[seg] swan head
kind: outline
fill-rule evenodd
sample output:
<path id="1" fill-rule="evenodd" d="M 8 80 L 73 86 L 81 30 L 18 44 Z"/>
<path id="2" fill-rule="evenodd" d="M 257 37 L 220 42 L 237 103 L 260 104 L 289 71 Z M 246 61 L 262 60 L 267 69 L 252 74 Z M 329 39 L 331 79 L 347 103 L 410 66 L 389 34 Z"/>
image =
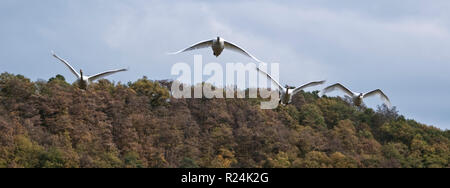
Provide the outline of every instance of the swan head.
<path id="1" fill-rule="evenodd" d="M 293 86 L 285 85 L 285 88 L 288 89 L 295 89 L 295 87 Z"/>
<path id="2" fill-rule="evenodd" d="M 83 80 L 83 72 L 81 68 L 80 71 L 80 79 Z"/>

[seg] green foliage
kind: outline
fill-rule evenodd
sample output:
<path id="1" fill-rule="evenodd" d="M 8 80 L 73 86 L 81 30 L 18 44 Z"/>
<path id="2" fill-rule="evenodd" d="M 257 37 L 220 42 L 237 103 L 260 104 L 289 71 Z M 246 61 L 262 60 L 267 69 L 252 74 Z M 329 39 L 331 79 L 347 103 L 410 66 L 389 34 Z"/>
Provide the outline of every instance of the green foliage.
<path id="1" fill-rule="evenodd" d="M 59 74 L 57 75 L 56 76 L 49 79 L 48 82 L 66 82 L 65 77 Z"/>
<path id="2" fill-rule="evenodd" d="M 394 167 L 398 167 L 407 166 L 408 164 L 407 160 L 406 162 L 406 157 L 408 154 L 408 146 L 402 143 L 388 143 L 382 147 L 382 151 L 384 156 L 389 164 Z"/>
<path id="3" fill-rule="evenodd" d="M 143 163 L 140 159 L 139 154 L 135 152 L 129 152 L 131 153 L 127 153 L 123 158 L 125 167 L 128 168 L 142 168 L 144 167 Z"/>
<path id="4" fill-rule="evenodd" d="M 185 157 L 181 162 L 180 166 L 178 167 L 183 168 L 198 168 L 200 167 L 196 164 L 195 160 L 192 159 L 188 157 Z"/>
<path id="5" fill-rule="evenodd" d="M 143 78 L 138 80 L 138 81 L 129 84 L 130 88 L 131 88 L 138 93 L 138 94 L 143 95 L 148 97 L 152 106 L 159 106 L 165 103 L 168 98 L 169 98 L 169 94 L 168 90 L 161 86 L 158 82 L 154 82 L 150 80 L 149 80 L 144 76 Z"/>
<path id="6" fill-rule="evenodd" d="M 40 156 L 44 149 L 39 145 L 37 143 L 33 142 L 28 138 L 22 135 L 18 135 L 14 140 L 15 144 L 11 163 L 16 167 L 28 168 L 39 167 L 40 165 Z"/>
<path id="7" fill-rule="evenodd" d="M 358 145 L 360 142 L 358 136 L 356 135 L 356 131 L 352 121 L 350 120 L 343 120 L 339 121 L 338 125 L 334 127 L 331 131 L 331 138 L 334 143 L 333 148 L 336 152 L 337 151 L 348 153 L 357 153 L 358 149 Z"/>
<path id="8" fill-rule="evenodd" d="M 105 92 L 113 93 L 114 92 L 116 87 L 115 88 L 115 84 L 110 82 L 111 81 L 104 79 L 102 79 L 97 82 L 98 83 L 92 84 L 92 88 L 97 91 L 102 92 L 102 91 Z"/>
<path id="9" fill-rule="evenodd" d="M 211 161 L 211 166 L 209 167 L 218 168 L 229 168 L 238 161 L 236 161 L 236 160 L 233 152 L 227 149 L 222 148 L 220 149 L 219 149 L 218 153 L 215 158 Z"/>
<path id="10" fill-rule="evenodd" d="M 302 168 L 328 168 L 332 167 L 330 163 L 331 163 L 331 161 L 329 157 L 328 157 L 326 153 L 317 151 L 313 151 L 308 153 L 307 153 L 304 159 L 301 160 L 297 165 Z"/>
<path id="11" fill-rule="evenodd" d="M 189 168 L 209 167 L 226 168 L 234 167 L 303 168 L 344 168 L 367 167 L 422 168 L 448 168 L 450 152 L 450 132 L 424 125 L 399 115 L 396 109 L 382 106 L 375 110 L 363 107 L 356 108 L 340 98 L 319 97 L 317 92 L 301 92 L 294 97 L 292 105 L 282 106 L 274 110 L 260 110 L 258 103 L 264 99 L 171 99 L 168 103 L 170 82 L 166 81 L 151 81 L 145 77 L 127 85 L 116 84 L 104 79 L 93 84 L 86 90 L 80 90 L 76 86 L 68 84 L 62 76 L 58 75 L 48 81 L 32 82 L 23 76 L 4 73 L 0 75 L 0 168 L 120 168 L 176 167 Z"/>
<path id="12" fill-rule="evenodd" d="M 340 120 L 351 119 L 351 118 L 357 110 L 355 107 L 351 106 L 346 102 L 342 100 L 337 100 L 334 98 L 322 98 L 317 100 L 317 104 L 319 108 L 322 112 L 325 119 L 325 122 L 328 127 L 331 128 L 336 125 Z"/>
<path id="13" fill-rule="evenodd" d="M 119 168 L 123 166 L 123 162 L 119 157 L 117 152 L 112 151 L 108 151 L 108 152 L 101 153 L 97 159 L 93 161 L 93 165 L 94 167 L 107 168 Z"/>
<path id="14" fill-rule="evenodd" d="M 40 166 L 38 167 L 45 168 L 74 168 L 79 167 L 78 165 L 78 161 L 74 161 L 72 157 L 71 159 L 70 156 L 65 155 L 65 153 L 59 149 L 57 148 L 52 147 L 46 152 L 42 152 L 40 156 L 39 155 Z"/>
<path id="15" fill-rule="evenodd" d="M 319 108 L 319 107 L 313 104 L 307 104 L 303 106 L 302 107 L 299 115 L 301 122 L 300 120 L 300 124 L 318 128 L 326 128 L 325 120 L 323 116 L 322 112 Z"/>
<path id="16" fill-rule="evenodd" d="M 355 160 L 350 157 L 346 156 L 343 154 L 339 152 L 334 152 L 330 157 L 331 163 L 334 168 L 356 168 L 357 166 L 357 164 Z"/>
<path id="17" fill-rule="evenodd" d="M 0 74 L 0 89 L 1 93 L 0 94 L 7 97 L 16 98 L 27 98 L 31 96 L 35 91 L 35 87 L 33 83 L 27 78 L 21 75 L 15 75 L 7 73 L 4 73 Z"/>
<path id="18" fill-rule="evenodd" d="M 0 159 L 0 168 L 7 168 L 8 166 L 8 162 L 6 160 L 2 159 Z"/>
<path id="19" fill-rule="evenodd" d="M 291 161 L 290 163 L 289 158 L 287 154 L 283 152 L 279 152 L 274 158 L 268 158 L 268 163 L 266 165 L 267 167 L 272 168 L 289 168 L 291 165 Z"/>

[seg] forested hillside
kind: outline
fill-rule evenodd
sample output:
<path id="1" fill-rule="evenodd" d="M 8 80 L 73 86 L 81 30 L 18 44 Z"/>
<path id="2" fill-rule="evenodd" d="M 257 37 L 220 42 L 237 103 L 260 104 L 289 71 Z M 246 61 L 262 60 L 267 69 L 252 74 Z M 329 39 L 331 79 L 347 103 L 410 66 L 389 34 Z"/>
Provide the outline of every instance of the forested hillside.
<path id="1" fill-rule="evenodd" d="M 293 105 L 281 106 L 274 110 L 260 110 L 259 99 L 170 99 L 167 81 L 156 82 L 143 78 L 135 82 L 124 84 L 114 84 L 106 80 L 91 85 L 87 91 L 81 90 L 75 86 L 66 82 L 61 75 L 46 81 L 33 82 L 23 76 L 4 73 L 0 75 L 0 167 L 226 167 L 382 167 L 449 167 L 450 150 L 449 145 L 450 132 L 424 125 L 397 114 L 395 109 L 390 110 L 384 107 L 374 110 L 366 108 L 357 109 L 341 98 L 318 97 L 317 92 L 295 95 Z"/>

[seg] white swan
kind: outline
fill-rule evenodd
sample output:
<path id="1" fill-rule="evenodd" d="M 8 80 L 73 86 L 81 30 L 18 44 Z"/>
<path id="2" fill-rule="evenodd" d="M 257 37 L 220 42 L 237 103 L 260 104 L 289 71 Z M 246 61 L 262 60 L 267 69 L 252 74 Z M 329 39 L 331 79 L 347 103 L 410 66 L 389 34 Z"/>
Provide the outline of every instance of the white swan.
<path id="1" fill-rule="evenodd" d="M 87 85 L 98 79 L 105 77 L 118 72 L 126 71 L 129 69 L 122 69 L 106 71 L 92 76 L 84 76 L 82 71 L 81 69 L 79 74 L 67 61 L 63 59 L 58 56 L 52 51 L 52 55 L 66 65 L 69 69 L 77 78 L 79 82 L 80 86 L 80 88 L 85 89 L 87 88 Z"/>
<path id="2" fill-rule="evenodd" d="M 217 37 L 216 39 L 204 41 L 195 44 L 185 49 L 181 50 L 177 52 L 169 53 L 170 54 L 177 54 L 188 51 L 205 48 L 210 47 L 212 48 L 213 52 L 213 54 L 217 57 L 222 53 L 224 49 L 232 50 L 236 52 L 240 53 L 253 59 L 258 62 L 262 62 L 242 48 L 220 37 Z"/>
<path id="3" fill-rule="evenodd" d="M 352 97 L 353 101 L 354 104 L 359 107 L 362 103 L 364 98 L 370 97 L 375 95 L 379 95 L 384 102 L 388 107 L 391 107 L 391 103 L 388 97 L 379 89 L 377 89 L 367 93 L 357 93 L 350 90 L 345 87 L 341 84 L 340 83 L 336 83 L 336 84 L 326 87 L 322 92 L 324 94 L 331 92 L 337 89 L 339 89 L 351 97 Z"/>
<path id="4" fill-rule="evenodd" d="M 298 87 L 289 86 L 287 85 L 284 87 L 269 74 L 267 72 L 260 70 L 262 69 L 257 68 L 257 70 L 265 75 L 274 83 L 279 87 L 280 95 L 280 103 L 286 105 L 291 103 L 292 101 L 292 97 L 296 94 L 302 90 L 306 88 L 315 86 L 320 85 L 326 82 L 325 80 L 320 81 L 316 81 L 308 83 Z"/>

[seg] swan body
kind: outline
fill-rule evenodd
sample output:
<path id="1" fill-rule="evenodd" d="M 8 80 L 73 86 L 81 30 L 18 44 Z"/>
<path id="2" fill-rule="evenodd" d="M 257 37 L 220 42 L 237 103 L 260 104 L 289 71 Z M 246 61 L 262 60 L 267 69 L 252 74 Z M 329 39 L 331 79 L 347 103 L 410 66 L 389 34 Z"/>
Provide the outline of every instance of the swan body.
<path id="1" fill-rule="evenodd" d="M 280 95 L 280 103 L 286 105 L 292 103 L 292 97 L 299 92 L 309 87 L 320 85 L 326 82 L 325 80 L 319 81 L 310 82 L 306 84 L 304 84 L 298 87 L 290 86 L 287 85 L 283 87 L 279 82 L 274 79 L 271 75 L 264 71 L 258 68 L 257 69 L 257 70 L 265 75 L 274 83 L 279 87 Z"/>
<path id="2" fill-rule="evenodd" d="M 53 57 L 54 57 L 66 65 L 66 66 L 77 78 L 81 89 L 86 89 L 88 85 L 95 81 L 99 79 L 113 74 L 119 72 L 126 71 L 129 69 L 123 69 L 111 70 L 96 74 L 92 76 L 88 76 L 84 75 L 82 70 L 81 69 L 79 74 L 66 60 L 65 60 L 61 58 L 52 51 L 52 53 Z"/>
<path id="3" fill-rule="evenodd" d="M 213 52 L 213 55 L 217 57 L 220 56 L 224 49 L 226 49 L 234 51 L 242 54 L 253 59 L 254 60 L 258 62 L 262 62 L 242 48 L 220 37 L 218 37 L 212 40 L 202 41 L 192 45 L 189 47 L 184 49 L 177 52 L 169 53 L 170 54 L 177 54 L 185 52 L 204 48 L 211 47 Z"/>
<path id="4" fill-rule="evenodd" d="M 337 89 L 342 91 L 346 94 L 351 97 L 354 104 L 354 105 L 359 107 L 363 103 L 363 99 L 369 97 L 377 95 L 381 96 L 380 97 L 388 107 L 391 107 L 391 103 L 388 97 L 386 96 L 382 90 L 378 89 L 365 93 L 360 93 L 354 92 L 348 89 L 341 84 L 340 83 L 336 83 L 336 84 L 327 87 L 321 92 L 324 94 L 331 92 Z"/>

